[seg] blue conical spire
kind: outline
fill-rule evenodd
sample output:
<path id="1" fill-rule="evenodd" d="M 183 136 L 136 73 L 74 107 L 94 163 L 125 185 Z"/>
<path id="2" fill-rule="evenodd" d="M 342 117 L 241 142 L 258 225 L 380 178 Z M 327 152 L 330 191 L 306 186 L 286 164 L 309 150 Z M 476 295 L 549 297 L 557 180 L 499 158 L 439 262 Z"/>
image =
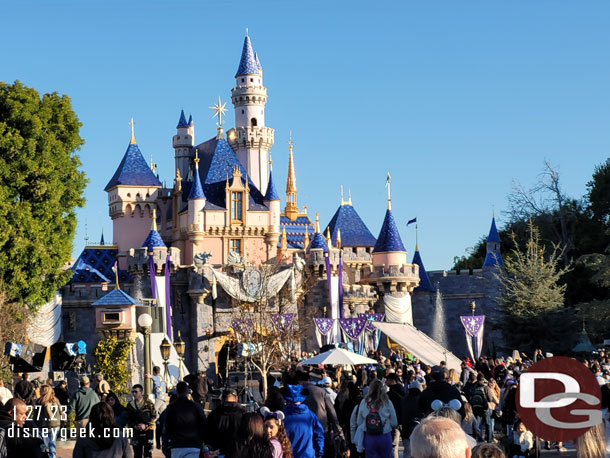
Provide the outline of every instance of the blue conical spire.
<path id="1" fill-rule="evenodd" d="M 195 171 L 193 183 L 187 200 L 201 199 L 205 199 L 205 197 L 201 182 L 199 173 L 198 164 L 200 160 L 198 156 L 198 150 L 196 150 L 196 156 L 194 161 L 195 163 Z"/>
<path id="2" fill-rule="evenodd" d="M 194 124 L 193 120 L 192 115 L 189 115 L 188 125 L 189 127 L 194 125 Z"/>
<path id="3" fill-rule="evenodd" d="M 417 247 L 413 257 L 412 264 L 415 264 L 419 266 L 419 272 L 420 282 L 418 286 L 413 291 L 430 292 L 434 292 L 435 290 L 425 268 L 419 251 Z"/>
<path id="4" fill-rule="evenodd" d="M 177 128 L 181 128 L 188 127 L 188 124 L 185 117 L 184 110 L 181 110 L 181 112 Z"/>
<path id="5" fill-rule="evenodd" d="M 271 170 L 270 169 L 268 185 L 265 196 L 264 195 L 264 200 L 267 201 L 271 201 L 280 200 L 280 199 L 276 191 L 273 183 L 272 174 Z"/>
<path id="6" fill-rule="evenodd" d="M 374 248 L 372 253 L 381 252 L 406 252 L 393 216 L 391 209 L 388 208 L 386 212 L 385 218 Z"/>
<path id="7" fill-rule="evenodd" d="M 101 245 L 105 245 L 103 230 L 102 228 L 102 230 L 100 242 L 99 244 Z"/>
<path id="8" fill-rule="evenodd" d="M 254 55 L 255 60 L 256 64 L 258 67 L 259 72 L 263 72 L 261 71 L 263 70 L 259 60 L 257 52 L 255 52 Z"/>
<path id="9" fill-rule="evenodd" d="M 157 229 L 156 216 L 156 209 L 153 209 L 152 216 L 152 222 L 151 229 L 147 237 L 141 246 L 148 248 L 149 251 L 156 247 L 166 247 L 165 243 L 163 242 L 162 238 Z"/>
<path id="10" fill-rule="evenodd" d="M 238 69 L 235 77 L 242 75 L 254 75 L 259 73 L 259 66 L 256 61 L 249 36 L 246 36 L 244 42 L 242 53 Z"/>
<path id="11" fill-rule="evenodd" d="M 501 242 L 496 226 L 495 219 L 495 217 L 492 217 L 492 222 L 487 240 L 487 242 Z"/>

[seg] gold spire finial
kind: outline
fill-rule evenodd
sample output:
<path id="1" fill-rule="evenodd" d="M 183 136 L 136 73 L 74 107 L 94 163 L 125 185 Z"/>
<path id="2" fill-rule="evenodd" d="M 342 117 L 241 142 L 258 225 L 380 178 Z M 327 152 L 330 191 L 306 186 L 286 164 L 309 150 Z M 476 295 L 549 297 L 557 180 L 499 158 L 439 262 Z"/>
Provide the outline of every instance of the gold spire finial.
<path id="1" fill-rule="evenodd" d="M 309 237 L 308 232 L 309 226 L 308 223 L 305 227 L 304 247 L 304 249 L 307 249 L 309 245 Z"/>
<path id="2" fill-rule="evenodd" d="M 119 274 L 118 261 L 115 261 L 115 263 L 112 269 L 115 275 L 115 289 L 120 290 L 119 281 Z"/>
<path id="3" fill-rule="evenodd" d="M 156 165 L 153 161 L 153 156 L 151 153 L 150 158 L 150 168 L 153 173 L 153 175 L 156 171 L 157 163 Z"/>
<path id="4" fill-rule="evenodd" d="M 131 127 L 131 137 L 130 144 L 136 144 L 135 136 L 134 132 L 134 128 L 135 122 L 132 116 L 131 119 L 129 123 L 128 123 Z"/>
<path id="5" fill-rule="evenodd" d="M 224 122 L 223 117 L 227 112 L 226 107 L 226 102 L 222 103 L 219 95 L 218 102 L 214 105 L 208 108 L 214 111 L 214 115 L 212 117 L 218 117 L 217 125 L 217 129 L 218 133 L 216 139 L 224 139 L 223 126 Z"/>
<path id="6" fill-rule="evenodd" d="M 339 205 L 343 206 L 345 204 L 344 197 L 343 186 L 341 183 L 340 188 L 341 200 L 341 204 Z"/>
<path id="7" fill-rule="evenodd" d="M 268 160 L 269 168 L 270 173 L 272 170 L 272 165 L 273 163 L 272 158 L 272 154 L 270 150 L 269 155 L 269 162 Z"/>
<path id="8" fill-rule="evenodd" d="M 416 246 L 415 251 L 419 251 L 418 244 L 418 223 L 416 223 Z"/>
<path id="9" fill-rule="evenodd" d="M 176 175 L 175 179 L 177 188 L 177 191 L 181 191 L 182 189 L 181 183 L 182 179 L 181 177 L 180 170 L 178 169 L 176 169 Z"/>
<path id="10" fill-rule="evenodd" d="M 341 249 L 341 231 L 339 227 L 337 230 L 337 235 L 336 242 L 337 248 Z"/>
<path id="11" fill-rule="evenodd" d="M 155 207 L 152 211 L 152 219 L 151 230 L 157 231 L 157 223 L 156 219 L 157 219 L 156 213 L 156 209 Z"/>
<path id="12" fill-rule="evenodd" d="M 328 226 L 326 233 L 326 238 L 327 246 L 330 248 L 332 248 L 332 240 L 330 234 L 330 229 Z"/>
<path id="13" fill-rule="evenodd" d="M 386 185 L 388 197 L 387 196 L 388 204 L 387 209 L 390 210 L 391 210 L 391 178 L 390 172 L 387 173 Z"/>
<path id="14" fill-rule="evenodd" d="M 319 233 L 320 232 L 319 219 L 319 214 L 320 213 L 316 212 L 316 220 L 315 233 Z"/>
<path id="15" fill-rule="evenodd" d="M 198 149 L 196 149 L 195 159 L 194 160 L 196 169 L 198 170 L 198 164 L 200 161 L 199 157 L 198 156 Z"/>
<path id="16" fill-rule="evenodd" d="M 297 197 L 297 193 L 296 178 L 293 155 L 292 137 L 292 133 L 290 130 L 289 141 L 289 158 L 286 191 L 286 207 L 285 212 L 287 217 L 292 220 L 295 220 L 298 214 Z"/>
<path id="17" fill-rule="evenodd" d="M 351 190 L 351 188 L 348 188 L 348 204 L 351 205 L 352 205 Z"/>
<path id="18" fill-rule="evenodd" d="M 284 225 L 282 233 L 282 238 L 281 247 L 282 251 L 285 251 L 287 248 L 287 243 L 286 228 Z"/>

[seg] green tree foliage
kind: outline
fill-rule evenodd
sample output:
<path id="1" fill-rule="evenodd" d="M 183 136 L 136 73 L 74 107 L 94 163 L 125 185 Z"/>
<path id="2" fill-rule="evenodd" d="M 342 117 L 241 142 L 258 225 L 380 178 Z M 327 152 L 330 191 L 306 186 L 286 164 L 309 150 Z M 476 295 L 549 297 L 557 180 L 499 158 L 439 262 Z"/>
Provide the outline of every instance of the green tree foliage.
<path id="1" fill-rule="evenodd" d="M 0 82 L 0 276 L 9 301 L 15 301 L 34 309 L 50 299 L 56 289 L 66 283 L 70 275 L 63 267 L 70 259 L 76 224 L 75 208 L 84 206 L 83 192 L 86 184 L 85 172 L 79 171 L 80 161 L 75 152 L 85 143 L 78 133 L 81 124 L 73 110 L 69 97 L 55 93 L 41 95 L 34 89 L 26 87 L 19 82 L 9 84 Z"/>
<path id="2" fill-rule="evenodd" d="M 592 217 L 596 221 L 601 223 L 607 227 L 610 222 L 610 157 L 602 164 L 596 167 L 591 181 L 587 183 L 588 192 L 587 198 Z"/>
<path id="3" fill-rule="evenodd" d="M 95 361 L 94 366 L 97 372 L 101 372 L 113 391 L 118 395 L 126 395 L 129 390 L 128 384 L 130 373 L 127 362 L 130 350 L 133 342 L 129 340 L 119 340 L 115 337 L 111 337 L 99 341 L 94 351 L 94 355 Z"/>
<path id="4" fill-rule="evenodd" d="M 556 350 L 564 349 L 559 343 L 566 340 L 561 326 L 550 326 L 560 323 L 563 317 L 565 285 L 558 284 L 560 279 L 570 268 L 560 266 L 562 251 L 556 245 L 549 255 L 541 243 L 538 229 L 530 223 L 528 240 L 524 249 L 514 249 L 505 258 L 505 269 L 495 274 L 502 286 L 502 293 L 498 301 L 503 313 L 503 319 L 497 324 L 502 331 L 506 343 L 509 347 L 529 351 L 539 348 Z"/>

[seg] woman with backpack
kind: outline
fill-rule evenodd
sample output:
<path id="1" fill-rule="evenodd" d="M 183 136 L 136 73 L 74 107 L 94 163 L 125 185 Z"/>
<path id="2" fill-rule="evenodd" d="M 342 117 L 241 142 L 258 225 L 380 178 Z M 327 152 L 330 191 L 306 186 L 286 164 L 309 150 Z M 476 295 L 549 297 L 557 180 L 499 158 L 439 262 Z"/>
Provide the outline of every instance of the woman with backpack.
<path id="1" fill-rule="evenodd" d="M 371 383 L 369 391 L 365 398 L 360 403 L 357 419 L 358 427 L 364 429 L 364 449 L 366 458 L 384 458 L 393 456 L 391 428 L 396 428 L 398 424 L 396 413 L 394 407 L 388 397 L 385 387 L 381 381 L 376 380 Z"/>

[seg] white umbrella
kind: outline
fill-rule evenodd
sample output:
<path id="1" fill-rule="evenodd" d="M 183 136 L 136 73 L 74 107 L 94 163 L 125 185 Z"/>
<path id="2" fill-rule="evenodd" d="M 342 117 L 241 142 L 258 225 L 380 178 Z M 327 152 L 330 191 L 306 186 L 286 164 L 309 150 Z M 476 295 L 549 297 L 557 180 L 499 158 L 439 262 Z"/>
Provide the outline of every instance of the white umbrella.
<path id="1" fill-rule="evenodd" d="M 333 349 L 315 356 L 309 359 L 301 361 L 301 364 L 306 365 L 345 365 L 378 364 L 376 360 L 372 359 L 344 349 L 338 348 Z"/>

